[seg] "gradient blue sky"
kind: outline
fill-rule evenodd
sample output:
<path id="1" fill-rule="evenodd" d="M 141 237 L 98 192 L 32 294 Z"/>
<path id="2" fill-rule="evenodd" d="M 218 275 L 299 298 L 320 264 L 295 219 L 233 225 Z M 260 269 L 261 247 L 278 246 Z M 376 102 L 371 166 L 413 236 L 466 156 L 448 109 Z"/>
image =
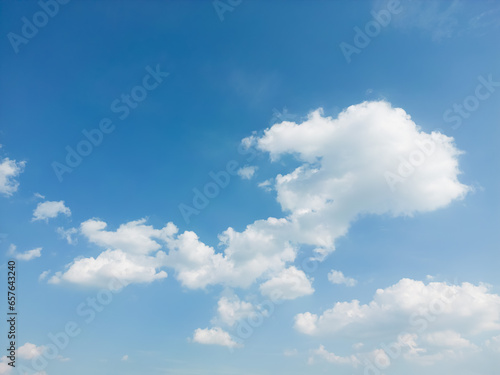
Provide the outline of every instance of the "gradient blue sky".
<path id="1" fill-rule="evenodd" d="M 401 11 L 348 63 L 339 44 L 354 44 L 355 26 L 364 30 L 374 11 L 387 10 L 387 3 L 363 1 L 243 1 L 219 17 L 211 1 L 72 1 L 64 5 L 16 54 L 7 34 L 21 34 L 22 16 L 31 20 L 40 7 L 36 2 L 1 2 L 0 9 L 2 42 L 0 46 L 0 162 L 13 159 L 23 171 L 11 178 L 20 183 L 17 189 L 0 197 L 0 226 L 3 276 L 8 258 L 41 247 L 41 257 L 18 262 L 19 346 L 30 343 L 40 347 L 49 343 L 48 333 L 61 331 L 67 321 L 76 321 L 83 331 L 59 354 L 70 360 L 51 359 L 44 370 L 48 375 L 125 374 L 363 374 L 367 367 L 334 362 L 315 352 L 323 344 L 327 351 L 343 358 L 358 355 L 351 345 L 366 340 L 359 355 L 369 357 L 381 342 L 391 342 L 406 325 L 390 329 L 373 321 L 379 334 L 360 338 L 351 332 L 328 335 L 305 334 L 295 325 L 298 314 L 309 312 L 319 315 L 339 302 L 371 302 L 377 290 L 397 285 L 403 279 L 460 287 L 470 282 L 487 302 L 475 312 L 489 311 L 492 322 L 500 323 L 499 230 L 499 141 L 500 89 L 498 85 L 455 129 L 444 113 L 473 95 L 482 78 L 500 82 L 500 9 L 496 1 L 400 2 Z M 229 227 L 241 232 L 255 220 L 286 217 L 274 190 L 268 192 L 257 184 L 277 175 L 289 173 L 302 164 L 291 154 L 271 163 L 267 150 L 257 149 L 251 162 L 238 150 L 241 140 L 254 134 L 255 139 L 264 137 L 264 130 L 284 120 L 302 124 L 310 112 L 323 107 L 324 116 L 335 117 L 346 108 L 367 101 L 403 109 L 426 135 L 436 130 L 454 139 L 454 147 L 465 152 L 452 158 L 459 161 L 459 182 L 472 188 L 462 199 L 449 198 L 451 203 L 409 216 L 359 214 L 345 235 L 335 240 L 335 249 L 307 275 L 315 292 L 280 302 L 242 346 L 230 350 L 222 345 L 204 345 L 194 340 L 195 329 L 211 329 L 221 295 L 233 295 L 257 307 L 265 299 L 258 287 L 267 279 L 258 279 L 247 288 L 221 283 L 190 289 L 177 278 L 178 269 L 168 264 L 162 268 L 169 277 L 149 282 L 130 282 L 89 325 L 76 312 L 77 305 L 98 294 L 99 288 L 76 282 L 46 282 L 76 259 L 96 257 L 108 247 L 93 243 L 82 233 L 80 224 L 94 218 L 107 223 L 107 231 L 115 231 L 120 225 L 143 218 L 157 230 L 172 221 L 181 231 L 194 231 L 202 242 L 222 253 L 217 236 Z M 497 374 L 500 331 L 495 327 L 473 337 L 459 331 L 473 346 L 454 347 L 455 356 L 426 365 L 422 359 L 397 357 L 383 374 Z M 231 161 L 258 167 L 250 180 L 235 175 L 205 209 L 185 222 L 178 205 L 192 205 L 193 188 L 202 189 L 211 179 L 208 173 L 221 171 Z M 83 139 L 82 130 L 97 128 L 102 118 L 111 118 L 116 128 L 60 183 L 53 169 L 53 161 L 64 163 L 67 145 L 74 148 Z M 149 67 L 170 73 L 123 121 L 111 110 L 111 103 L 141 83 Z M 33 222 L 33 211 L 43 201 L 63 201 L 72 214 Z M 334 284 L 327 277 L 332 268 L 357 281 L 356 285 Z M 300 268 L 302 259 L 313 255 L 311 244 L 298 244 L 296 261 L 288 264 Z M 70 244 L 56 232 L 58 228 L 75 228 L 76 243 Z M 419 339 L 433 332 L 451 332 L 449 327 L 422 333 Z M 41 273 L 50 270 L 49 277 L 39 280 Z M 32 358 L 19 359 L 29 367 Z"/>

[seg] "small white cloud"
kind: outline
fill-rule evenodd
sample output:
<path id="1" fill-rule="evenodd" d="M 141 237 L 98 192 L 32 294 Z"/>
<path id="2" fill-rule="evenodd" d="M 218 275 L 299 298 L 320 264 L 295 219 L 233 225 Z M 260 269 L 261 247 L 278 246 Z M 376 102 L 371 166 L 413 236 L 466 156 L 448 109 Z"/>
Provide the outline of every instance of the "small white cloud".
<path id="1" fill-rule="evenodd" d="M 128 355 L 124 355 L 121 359 L 122 361 L 126 361 L 130 358 L 129 357 Z"/>
<path id="2" fill-rule="evenodd" d="M 249 180 L 250 179 L 253 177 L 258 168 L 257 166 L 246 166 L 239 169 L 238 169 L 237 173 L 241 178 Z"/>
<path id="3" fill-rule="evenodd" d="M 23 172 L 26 162 L 24 161 L 18 162 L 5 157 L 0 163 L 0 194 L 6 196 L 10 196 L 19 189 L 19 182 L 15 179 Z"/>
<path id="4" fill-rule="evenodd" d="M 47 278 L 47 277 L 50 273 L 52 271 L 49 270 L 42 272 L 39 276 L 38 280 L 41 281 L 42 281 Z"/>
<path id="5" fill-rule="evenodd" d="M 41 255 L 42 248 L 41 247 L 30 250 L 23 253 L 18 253 L 16 250 L 17 247 L 13 244 L 11 244 L 8 251 L 7 252 L 8 255 L 14 257 L 19 260 L 26 261 L 32 260 L 32 259 L 40 257 Z"/>
<path id="6" fill-rule="evenodd" d="M 358 282 L 354 279 L 349 277 L 345 277 L 343 273 L 340 271 L 335 270 L 331 270 L 329 274 L 328 275 L 328 279 L 331 283 L 336 284 L 344 284 L 347 286 L 352 287 L 356 285 L 357 283 Z"/>
<path id="7" fill-rule="evenodd" d="M 77 243 L 77 239 L 72 236 L 78 233 L 78 229 L 76 228 L 70 228 L 66 230 L 62 227 L 58 227 L 56 231 L 60 236 L 60 237 L 65 239 L 69 243 L 67 244 L 73 245 Z"/>
<path id="8" fill-rule="evenodd" d="M 285 351 L 284 349 L 283 355 L 287 357 L 295 356 L 298 355 L 298 350 L 296 349 L 286 349 Z"/>
<path id="9" fill-rule="evenodd" d="M 25 252 L 23 253 L 19 253 L 15 255 L 16 259 L 24 261 L 28 261 L 39 257 L 41 256 L 41 252 L 42 248 L 40 247 Z"/>
<path id="10" fill-rule="evenodd" d="M 201 329 L 199 328 L 195 330 L 193 338 L 193 342 L 206 345 L 216 345 L 229 347 L 231 348 L 239 346 L 231 337 L 228 332 L 219 327 L 213 327 L 215 328 L 207 329 L 209 328 Z"/>
<path id="11" fill-rule="evenodd" d="M 17 353 L 19 357 L 23 359 L 30 360 L 37 357 L 41 355 L 45 349 L 45 347 L 43 346 L 38 346 L 34 344 L 28 342 L 23 345 L 17 349 Z"/>
<path id="12" fill-rule="evenodd" d="M 45 199 L 45 196 L 44 196 L 39 193 L 34 193 L 34 196 L 37 198 L 41 199 Z"/>
<path id="13" fill-rule="evenodd" d="M 360 363 L 359 359 L 353 355 L 346 357 L 339 356 L 332 352 L 328 352 L 322 344 L 318 349 L 312 351 L 308 361 L 309 364 L 314 364 L 315 357 L 319 357 L 326 361 L 330 363 L 337 364 L 345 364 L 350 365 L 356 368 Z"/>
<path id="14" fill-rule="evenodd" d="M 263 189 L 267 192 L 273 191 L 272 190 L 272 183 L 271 179 L 269 179 L 262 182 L 258 183 L 258 187 L 262 188 Z"/>
<path id="15" fill-rule="evenodd" d="M 46 202 L 39 203 L 33 213 L 32 221 L 44 220 L 48 222 L 48 219 L 57 217 L 59 214 L 63 214 L 67 216 L 71 216 L 71 212 L 69 208 L 65 206 L 64 201 L 44 201 Z"/>

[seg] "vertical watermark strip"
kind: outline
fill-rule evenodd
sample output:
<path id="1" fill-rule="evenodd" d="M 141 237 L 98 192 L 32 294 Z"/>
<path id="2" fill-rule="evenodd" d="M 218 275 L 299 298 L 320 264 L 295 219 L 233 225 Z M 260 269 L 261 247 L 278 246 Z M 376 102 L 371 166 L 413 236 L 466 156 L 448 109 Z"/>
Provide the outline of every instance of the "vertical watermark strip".
<path id="1" fill-rule="evenodd" d="M 17 324 L 16 297 L 16 263 L 14 259 L 8 260 L 7 288 L 8 289 L 7 296 L 8 309 L 7 316 L 7 321 L 8 333 L 7 335 L 9 348 L 7 349 L 7 353 L 8 365 L 15 368 L 16 356 L 16 340 L 17 330 L 16 332 Z"/>

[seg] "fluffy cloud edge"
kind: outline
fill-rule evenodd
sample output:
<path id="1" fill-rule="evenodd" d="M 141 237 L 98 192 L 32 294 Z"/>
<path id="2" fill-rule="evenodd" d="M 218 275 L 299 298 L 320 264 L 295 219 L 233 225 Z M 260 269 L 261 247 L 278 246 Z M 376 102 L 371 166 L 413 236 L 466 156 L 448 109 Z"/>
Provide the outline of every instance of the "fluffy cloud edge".
<path id="1" fill-rule="evenodd" d="M 33 213 L 32 221 L 37 221 L 41 220 L 48 221 L 48 219 L 56 218 L 58 215 L 62 214 L 66 216 L 70 216 L 72 211 L 66 206 L 64 201 L 45 201 L 38 204 Z"/>
<path id="2" fill-rule="evenodd" d="M 227 347 L 232 348 L 240 347 L 240 344 L 236 343 L 231 337 L 230 334 L 219 327 L 215 327 L 211 328 L 207 328 L 203 329 L 199 328 L 195 330 L 193 336 L 192 341 L 199 344 L 208 345 L 214 345 Z"/>
<path id="3" fill-rule="evenodd" d="M 25 161 L 18 162 L 9 158 L 5 158 L 0 161 L 0 194 L 9 197 L 13 195 L 19 188 L 19 183 L 16 179 L 24 170 L 26 163 Z"/>

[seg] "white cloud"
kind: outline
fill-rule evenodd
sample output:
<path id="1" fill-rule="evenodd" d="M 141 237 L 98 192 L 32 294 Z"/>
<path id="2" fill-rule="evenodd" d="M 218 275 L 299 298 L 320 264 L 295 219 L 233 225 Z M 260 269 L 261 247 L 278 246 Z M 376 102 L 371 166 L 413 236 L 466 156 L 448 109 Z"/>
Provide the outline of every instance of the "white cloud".
<path id="1" fill-rule="evenodd" d="M 269 278 L 283 270 L 286 264 L 295 259 L 297 248 L 289 243 L 286 239 L 290 224 L 284 219 L 269 218 L 268 220 L 261 220 L 249 225 L 242 233 L 229 228 L 219 235 L 220 246 L 225 248 L 223 253 L 215 252 L 214 248 L 206 245 L 200 241 L 195 233 L 188 231 L 178 234 L 178 228 L 170 222 L 160 230 L 144 224 L 144 219 L 123 224 L 115 231 L 105 231 L 107 223 L 94 219 L 81 223 L 80 231 L 89 241 L 107 249 L 96 258 L 77 258 L 69 265 L 64 273 L 60 272 L 50 279 L 53 284 L 63 281 L 96 286 L 106 285 L 113 277 L 123 280 L 125 285 L 134 282 L 148 282 L 158 278 L 166 277 L 166 273 L 158 270 L 163 267 L 170 267 L 175 270 L 176 278 L 185 286 L 192 289 L 204 288 L 209 285 L 221 284 L 226 286 L 247 288 L 259 278 Z M 161 248 L 169 251 L 167 256 Z"/>
<path id="2" fill-rule="evenodd" d="M 48 222 L 48 219 L 57 217 L 59 214 L 63 214 L 67 216 L 71 216 L 71 212 L 69 208 L 65 206 L 64 201 L 46 201 L 38 204 L 36 208 L 33 213 L 32 221 L 44 220 Z"/>
<path id="3" fill-rule="evenodd" d="M 288 122 L 275 125 L 265 131 L 263 136 L 246 138 L 242 143 L 248 145 L 254 144 L 257 148 L 270 153 L 272 160 L 277 160 L 281 155 L 292 154 L 302 165 L 289 174 L 279 175 L 274 179 L 278 202 L 289 215 L 284 218 L 270 218 L 249 224 L 242 233 L 230 228 L 219 235 L 221 253 L 202 243 L 194 232 L 177 233 L 177 228 L 172 224 L 173 232 L 165 237 L 166 246 L 169 250 L 166 261 L 167 266 L 175 269 L 176 276 L 187 288 L 203 288 L 209 285 L 221 284 L 231 287 L 247 287 L 259 279 L 269 280 L 275 278 L 294 261 L 299 245 L 313 245 L 321 257 L 334 250 L 335 240 L 346 233 L 352 221 L 364 214 L 387 214 L 402 216 L 435 210 L 463 197 L 469 189 L 458 181 L 458 151 L 453 144 L 453 139 L 438 133 L 422 133 L 402 109 L 394 109 L 386 102 L 372 102 L 350 107 L 335 120 L 322 116 L 320 111 L 313 112 L 303 124 Z M 419 145 L 432 143 L 433 154 L 393 192 L 383 176 L 388 171 L 397 171 L 401 158 L 407 158 Z"/>
<path id="4" fill-rule="evenodd" d="M 161 259 L 164 255 L 161 251 L 154 257 L 150 256 L 129 254 L 119 250 L 106 250 L 96 258 L 80 258 L 75 260 L 67 266 L 67 270 L 64 273 L 58 272 L 49 279 L 49 283 L 57 284 L 63 281 L 78 284 L 95 287 L 107 287 L 115 280 L 120 281 L 123 287 L 131 283 L 149 283 L 155 280 L 166 278 L 168 274 L 164 271 L 157 272 L 158 265 L 163 263 Z"/>
<path id="5" fill-rule="evenodd" d="M 224 296 L 219 299 L 217 308 L 218 316 L 211 322 L 216 324 L 219 322 L 228 326 L 232 327 L 239 321 L 243 319 L 255 316 L 256 313 L 255 308 L 250 302 L 242 301 L 235 295 L 228 297 Z"/>
<path id="6" fill-rule="evenodd" d="M 345 277 L 343 273 L 340 271 L 335 270 L 331 270 L 328 275 L 328 279 L 331 283 L 336 284 L 344 284 L 347 286 L 352 287 L 356 285 L 357 283 L 358 282 L 354 279 L 349 277 Z"/>
<path id="7" fill-rule="evenodd" d="M 418 340 L 418 335 L 414 334 L 413 335 L 407 334 L 400 338 L 399 345 L 404 358 L 409 362 L 423 366 L 432 366 L 441 361 L 448 359 L 453 359 L 455 360 L 464 356 L 465 352 L 472 353 L 477 352 L 478 347 L 470 343 L 464 346 L 464 339 L 459 337 L 460 335 L 452 331 L 447 331 L 447 333 L 451 333 L 454 338 L 458 338 L 460 342 L 455 341 L 441 336 L 438 343 L 433 340 L 429 343 L 427 339 Z M 427 348 L 419 347 L 416 341 L 419 341 L 425 345 L 427 345 Z M 439 333 L 436 337 L 440 337 Z"/>
<path id="8" fill-rule="evenodd" d="M 260 285 L 260 290 L 263 295 L 268 297 L 273 300 L 288 299 L 288 300 L 297 298 L 303 296 L 312 294 L 314 290 L 311 284 L 311 279 L 309 279 L 303 271 L 292 266 L 282 271 L 278 274 L 267 281 Z"/>
<path id="9" fill-rule="evenodd" d="M 274 188 L 283 211 L 289 213 L 286 219 L 289 227 L 288 239 L 292 242 L 316 246 L 320 255 L 333 251 L 335 239 L 346 234 L 351 223 L 361 216 L 369 214 L 399 216 L 410 216 L 420 212 L 429 212 L 446 206 L 454 200 L 462 199 L 471 188 L 459 182 L 458 156 L 462 153 L 454 145 L 454 139 L 438 132 L 424 133 L 403 109 L 391 107 L 388 102 L 365 102 L 345 109 L 336 119 L 323 116 L 322 109 L 312 112 L 303 123 L 284 122 L 267 129 L 261 137 L 251 136 L 244 141 L 269 154 L 273 162 L 285 155 L 291 155 L 302 164 L 290 173 L 277 175 Z M 404 171 L 400 164 L 409 159 L 420 166 Z M 397 177 L 395 182 L 387 183 L 386 176 Z M 405 177 L 399 176 L 400 171 Z"/>
<path id="10" fill-rule="evenodd" d="M 287 237 L 289 223 L 284 219 L 269 218 L 268 220 L 259 220 L 249 225 L 242 233 L 230 228 L 219 235 L 220 246 L 224 249 L 222 253 L 216 253 L 214 249 L 202 243 L 194 232 L 187 231 L 181 234 L 169 236 L 166 240 L 169 251 L 166 264 L 176 270 L 176 276 L 184 286 L 194 289 L 203 288 L 209 285 L 221 284 L 226 286 L 247 288 L 258 279 L 277 274 L 285 267 L 286 263 L 295 260 L 297 249 L 288 242 Z"/>
<path id="11" fill-rule="evenodd" d="M 145 219 L 130 222 L 122 225 L 115 231 L 106 231 L 107 223 L 94 219 L 90 219 L 81 224 L 80 231 L 89 241 L 107 249 L 96 257 L 82 258 L 77 258 L 71 263 L 67 265 L 65 272 L 57 272 L 48 282 L 55 284 L 62 282 L 67 282 L 96 287 L 106 287 L 116 280 L 120 281 L 123 287 L 131 283 L 147 283 L 167 277 L 167 273 L 159 269 L 165 265 L 165 253 L 159 250 L 162 246 L 155 240 L 165 238 L 172 229 L 170 224 L 159 230 L 155 229 L 151 226 L 144 225 Z"/>
<path id="12" fill-rule="evenodd" d="M 45 347 L 43 346 L 38 346 L 34 344 L 28 342 L 23 345 L 17 349 L 17 355 L 22 359 L 30 360 L 37 357 L 41 355 L 45 349 Z"/>
<path id="13" fill-rule="evenodd" d="M 332 352 L 328 352 L 322 344 L 320 347 L 312 351 L 308 361 L 309 364 L 314 364 L 315 357 L 319 357 L 325 360 L 330 363 L 337 364 L 347 364 L 352 366 L 357 367 L 360 363 L 359 359 L 354 355 L 344 357 L 336 355 Z"/>
<path id="14" fill-rule="evenodd" d="M 12 196 L 12 194 L 18 190 L 19 182 L 15 179 L 23 172 L 26 163 L 25 161 L 17 162 L 16 160 L 12 160 L 8 158 L 4 158 L 4 159 L 0 161 L 0 194 L 7 196 Z"/>
<path id="15" fill-rule="evenodd" d="M 402 331 L 411 329 L 417 331 L 428 329 L 432 320 L 433 331 L 440 331 L 453 330 L 462 334 L 473 335 L 482 332 L 500 330 L 500 296 L 490 293 L 487 286 L 464 283 L 460 285 L 449 285 L 443 282 L 432 282 L 427 285 L 420 281 L 408 279 L 402 279 L 397 283 L 385 289 L 378 289 L 372 301 L 367 304 L 361 304 L 356 300 L 349 302 L 338 302 L 331 308 L 318 315 L 308 312 L 295 316 L 295 328 L 300 332 L 311 335 L 330 335 L 347 334 L 352 337 L 373 335 L 383 327 L 398 328 Z"/>
<path id="16" fill-rule="evenodd" d="M 12 256 L 19 260 L 23 261 L 27 261 L 40 257 L 41 255 L 42 248 L 41 247 L 26 251 L 23 253 L 19 253 L 16 251 L 17 247 L 13 244 L 11 244 L 8 251 L 8 255 Z"/>
<path id="17" fill-rule="evenodd" d="M 237 174 L 243 179 L 251 179 L 254 175 L 258 168 L 257 166 L 246 166 L 237 170 Z"/>
<path id="18" fill-rule="evenodd" d="M 129 356 L 128 355 L 124 355 L 121 360 L 123 361 L 127 361 L 129 358 Z"/>
<path id="19" fill-rule="evenodd" d="M 25 253 L 20 253 L 15 255 L 16 259 L 20 260 L 27 261 L 37 258 L 41 256 L 41 252 L 42 248 L 40 247 L 24 252 Z"/>
<path id="20" fill-rule="evenodd" d="M 45 270 L 47 271 L 44 271 L 39 275 L 39 279 L 37 280 L 42 281 L 47 278 L 47 277 L 50 273 L 51 271 L 49 270 Z"/>
<path id="21" fill-rule="evenodd" d="M 304 312 L 306 313 L 301 313 L 295 316 L 295 321 L 294 328 L 298 331 L 302 333 L 312 335 L 318 332 L 318 316 L 309 312 Z"/>
<path id="22" fill-rule="evenodd" d="M 81 224 L 80 231 L 91 242 L 103 248 L 104 252 L 97 257 L 75 259 L 64 273 L 59 273 L 50 280 L 56 282 L 63 280 L 90 285 L 99 285 L 115 276 L 127 283 L 146 282 L 167 276 L 160 270 L 164 267 L 173 269 L 176 278 L 187 288 L 198 289 L 213 285 L 247 288 L 258 281 L 264 294 L 280 286 L 290 299 L 313 292 L 310 282 L 304 274 L 292 267 L 301 245 L 308 245 L 315 250 L 315 257 L 322 258 L 335 249 L 335 240 L 347 233 L 351 223 L 361 216 L 370 214 L 404 216 L 436 210 L 465 195 L 470 189 L 458 181 L 458 157 L 461 152 L 455 148 L 452 138 L 436 132 L 430 134 L 423 132 L 402 109 L 391 107 L 387 102 L 366 102 L 346 109 L 335 119 L 323 116 L 321 110 L 315 111 L 303 123 L 284 122 L 267 129 L 261 137 L 254 136 L 241 140 L 244 146 L 254 145 L 263 152 L 269 152 L 272 161 L 290 153 L 301 165 L 289 174 L 279 174 L 272 179 L 279 203 L 287 216 L 254 221 L 241 232 L 230 227 L 220 234 L 217 251 L 200 240 L 195 232 L 188 231 L 182 232 L 171 222 L 159 230 L 145 224 L 145 219 L 120 225 L 116 231 L 106 230 L 107 223 L 96 219 L 89 220 Z M 384 176 L 387 171 L 397 171 L 401 158 L 406 159 L 418 148 L 417 144 L 432 145 L 433 153 L 392 191 Z"/>
<path id="23" fill-rule="evenodd" d="M 209 328 L 201 329 L 199 328 L 195 330 L 193 337 L 193 341 L 200 344 L 225 346 L 231 348 L 239 346 L 231 337 L 228 332 L 225 331 L 219 327 L 213 327 L 215 328 L 207 329 Z"/>
<path id="24" fill-rule="evenodd" d="M 155 229 L 151 226 L 145 225 L 146 219 L 142 219 L 130 222 L 120 225 L 116 231 L 106 231 L 107 224 L 97 219 L 91 219 L 80 224 L 81 232 L 89 241 L 102 247 L 123 250 L 124 252 L 136 254 L 146 254 L 160 249 L 162 245 L 157 242 L 158 239 L 163 239 L 174 231 L 174 224 L 169 224 L 160 230 Z"/>
<path id="25" fill-rule="evenodd" d="M 364 364 L 364 373 L 376 374 L 383 373 L 377 370 L 383 370 L 388 368 L 392 364 L 394 360 L 403 359 L 414 365 L 425 366 L 431 366 L 446 359 L 451 360 L 463 359 L 472 354 L 476 354 L 480 352 L 479 348 L 471 343 L 467 343 L 454 332 L 448 331 L 445 333 L 450 333 L 453 339 L 442 337 L 443 341 L 439 338 L 439 345 L 434 342 L 429 344 L 425 339 L 420 339 L 418 334 L 401 333 L 392 343 L 377 342 L 382 348 L 377 348 L 370 351 L 359 352 L 359 349 L 365 345 L 361 343 L 352 346 L 357 352 L 347 356 L 340 356 L 326 350 L 322 344 L 317 350 L 312 350 L 309 359 L 309 364 L 315 364 L 317 357 L 335 365 L 350 365 L 355 368 L 362 363 Z M 427 348 L 420 347 L 417 341 L 427 344 Z"/>
<path id="26" fill-rule="evenodd" d="M 488 286 L 465 283 L 453 286 L 443 282 L 432 282 L 427 285 L 420 281 L 402 279 L 396 284 L 384 289 L 378 289 L 372 301 L 366 304 L 361 304 L 356 300 L 349 302 L 338 302 L 331 308 L 319 315 L 309 312 L 295 315 L 295 329 L 304 334 L 317 336 L 363 338 L 365 344 L 358 343 L 354 349 L 359 349 L 367 343 L 375 343 L 375 347 L 380 346 L 380 337 L 384 337 L 383 348 L 401 353 L 404 359 L 420 365 L 429 366 L 439 361 L 460 358 L 467 353 L 477 353 L 481 349 L 473 341 L 480 342 L 484 336 L 500 330 L 500 296 L 489 292 Z M 355 356 L 361 360 L 366 354 L 359 353 Z M 379 351 L 377 361 L 384 362 L 381 358 Z M 486 344 L 494 342 L 493 336 Z M 386 341 L 392 335 L 392 341 Z"/>
<path id="27" fill-rule="evenodd" d="M 70 245 L 75 244 L 77 243 L 77 239 L 73 236 L 77 234 L 79 229 L 75 228 L 71 228 L 67 229 L 67 230 L 62 227 L 58 227 L 56 231 L 57 231 L 61 238 L 67 239 L 66 240 Z"/>

